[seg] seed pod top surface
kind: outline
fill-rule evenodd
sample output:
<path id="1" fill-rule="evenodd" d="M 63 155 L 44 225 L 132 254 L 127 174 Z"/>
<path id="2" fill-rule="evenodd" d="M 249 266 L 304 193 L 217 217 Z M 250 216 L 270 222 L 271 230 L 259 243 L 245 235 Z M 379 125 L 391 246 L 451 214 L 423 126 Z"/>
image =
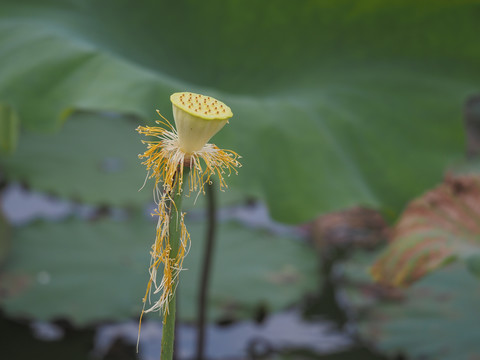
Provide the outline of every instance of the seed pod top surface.
<path id="1" fill-rule="evenodd" d="M 171 95 L 170 99 L 173 105 L 194 116 L 202 118 L 206 120 L 227 120 L 233 116 L 231 109 L 224 103 L 212 97 L 190 92 L 179 92 Z"/>

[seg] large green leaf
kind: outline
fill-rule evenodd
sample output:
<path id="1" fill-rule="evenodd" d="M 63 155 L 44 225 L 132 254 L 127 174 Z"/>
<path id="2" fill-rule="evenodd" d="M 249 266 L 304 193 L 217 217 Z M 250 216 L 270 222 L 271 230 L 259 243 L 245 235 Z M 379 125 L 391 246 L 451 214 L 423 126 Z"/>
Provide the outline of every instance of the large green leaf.
<path id="1" fill-rule="evenodd" d="M 477 335 L 480 329 L 480 317 L 478 310 L 480 295 L 478 279 L 468 272 L 464 266 L 457 264 L 443 268 L 423 278 L 407 289 L 402 291 L 379 287 L 367 279 L 367 268 L 373 259 L 372 255 L 359 254 L 343 268 L 349 280 L 345 288 L 347 296 L 355 314 L 360 334 L 376 347 L 392 356 L 402 353 L 409 359 L 467 360 L 480 358 L 480 346 Z"/>
<path id="2" fill-rule="evenodd" d="M 242 172 L 230 181 L 248 192 L 259 192 L 268 203 L 274 216 L 284 221 L 297 222 L 309 219 L 319 212 L 329 211 L 359 203 L 397 209 L 409 198 L 432 184 L 440 175 L 446 161 L 462 152 L 461 107 L 466 96 L 479 90 L 480 70 L 478 0 L 447 1 L 379 0 L 297 1 L 212 0 L 196 1 L 69 0 L 25 1 L 3 0 L 0 7 L 0 100 L 12 104 L 18 111 L 24 126 L 29 129 L 55 130 L 72 109 L 112 110 L 152 118 L 156 107 L 170 117 L 169 94 L 178 90 L 191 90 L 216 96 L 231 106 L 235 115 L 230 125 L 214 139 L 218 145 L 236 150 L 244 156 Z"/>
<path id="3" fill-rule="evenodd" d="M 4 152 L 6 153 L 14 151 L 16 147 L 18 139 L 19 131 L 20 126 L 18 116 L 12 107 L 6 104 L 0 103 L 0 152 Z"/>
<path id="4" fill-rule="evenodd" d="M 1 278 L 2 308 L 11 316 L 31 316 L 37 319 L 49 320 L 63 316 L 78 325 L 106 319 L 123 319 L 139 315 L 148 278 L 149 252 L 155 230 L 155 223 L 139 219 L 125 222 L 106 220 L 87 222 L 72 219 L 61 223 L 38 223 L 14 231 L 10 256 L 0 274 Z M 232 224 L 221 224 L 218 233 L 218 244 L 214 258 L 209 311 L 210 319 L 252 317 L 260 306 L 276 311 L 298 301 L 302 293 L 316 289 L 319 283 L 315 254 L 305 245 L 290 239 L 274 237 L 268 234 L 239 227 Z M 200 274 L 200 258 L 203 251 L 204 231 L 202 223 L 193 223 L 189 228 L 192 238 L 191 250 L 184 263 L 186 270 L 181 273 L 179 293 L 180 301 L 180 316 L 185 320 L 194 321 L 197 307 L 197 291 Z"/>

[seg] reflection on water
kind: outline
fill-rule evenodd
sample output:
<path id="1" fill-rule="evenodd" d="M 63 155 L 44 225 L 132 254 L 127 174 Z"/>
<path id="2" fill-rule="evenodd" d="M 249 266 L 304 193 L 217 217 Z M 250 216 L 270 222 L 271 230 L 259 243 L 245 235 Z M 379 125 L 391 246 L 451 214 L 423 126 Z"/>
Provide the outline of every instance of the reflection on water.
<path id="1" fill-rule="evenodd" d="M 267 351 L 276 352 L 294 348 L 308 349 L 319 354 L 329 353 L 343 350 L 354 344 L 348 333 L 339 331 L 332 322 L 326 321 L 305 322 L 297 310 L 291 310 L 286 312 L 275 314 L 269 317 L 261 324 L 250 321 L 243 321 L 227 326 L 212 325 L 207 330 L 206 356 L 210 359 L 226 359 L 243 358 L 249 356 L 249 350 L 258 352 L 257 347 L 261 347 Z M 134 321 L 125 323 L 100 326 L 95 337 L 95 353 L 102 356 L 116 339 L 120 337 L 134 345 L 137 339 L 138 323 Z M 146 360 L 156 360 L 160 351 L 161 323 L 149 321 L 142 325 L 140 348 L 140 358 Z M 179 325 L 177 355 L 184 360 L 194 357 L 195 351 L 196 329 L 192 325 Z"/>

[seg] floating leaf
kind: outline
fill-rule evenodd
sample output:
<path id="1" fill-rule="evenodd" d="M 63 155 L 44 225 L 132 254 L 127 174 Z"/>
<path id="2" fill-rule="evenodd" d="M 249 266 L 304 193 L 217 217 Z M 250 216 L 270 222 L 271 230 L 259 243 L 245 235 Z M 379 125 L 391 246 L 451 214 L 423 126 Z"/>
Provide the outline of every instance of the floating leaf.
<path id="1" fill-rule="evenodd" d="M 231 319 L 250 317 L 258 311 L 260 307 L 270 311 L 277 311 L 295 303 L 303 294 L 317 290 L 321 280 L 318 271 L 316 255 L 308 245 L 291 239 L 271 235 L 265 232 L 251 230 L 231 224 L 223 224 L 218 229 L 216 250 L 213 256 L 211 287 L 209 297 L 210 305 L 209 316 L 213 319 Z M 193 255 L 188 254 L 184 264 L 188 271 L 182 273 L 179 296 L 181 316 L 189 320 L 195 319 L 197 308 L 196 303 L 200 274 L 201 255 L 204 248 L 204 226 L 200 224 L 191 224 L 192 247 L 196 247 Z"/>
<path id="2" fill-rule="evenodd" d="M 148 262 L 148 249 L 150 245 L 146 230 L 147 222 L 137 221 L 127 224 L 110 221 L 101 221 L 90 223 L 74 219 L 59 223 L 37 223 L 14 231 L 10 259 L 2 270 L 2 308 L 12 316 L 30 316 L 42 320 L 50 320 L 56 317 L 65 317 L 77 323 L 84 323 L 107 318 L 121 319 L 133 315 L 141 309 L 141 300 L 143 289 L 142 281 Z"/>
<path id="3" fill-rule="evenodd" d="M 411 283 L 456 257 L 463 258 L 475 252 L 480 252 L 480 177 L 471 175 L 465 176 L 447 177 L 444 183 L 410 203 L 395 226 L 392 236 L 392 240 L 385 251 L 379 258 L 372 267 L 371 272 L 374 278 L 380 282 L 393 285 L 407 285 Z"/>
<path id="4" fill-rule="evenodd" d="M 480 344 L 478 340 L 480 317 L 478 310 L 480 299 L 479 282 L 460 264 L 453 264 L 424 277 L 407 289 L 402 290 L 383 287 L 370 281 L 366 276 L 368 265 L 374 258 L 373 254 L 360 254 L 344 265 L 345 276 L 349 279 L 344 286 L 347 301 L 349 301 L 356 318 L 360 335 L 375 347 L 393 357 L 402 354 L 409 359 L 463 360 L 480 359 Z"/>
<path id="5" fill-rule="evenodd" d="M 137 115 L 151 120 L 157 107 L 171 119 L 169 97 L 173 91 L 188 90 L 214 95 L 231 106 L 235 115 L 230 125 L 213 140 L 222 148 L 231 148 L 244 156 L 242 173 L 229 182 L 247 193 L 261 194 L 276 219 L 291 222 L 310 220 L 317 214 L 361 204 L 397 210 L 413 195 L 429 187 L 440 177 L 446 161 L 461 154 L 463 147 L 461 111 L 465 97 L 480 90 L 478 1 L 397 0 L 385 2 L 375 0 L 295 1 L 279 0 L 274 3 L 262 1 L 158 1 L 154 2 L 74 0 L 70 1 L 2 0 L 0 9 L 0 100 L 10 103 L 17 109 L 23 125 L 30 130 L 55 130 L 73 109 L 107 110 Z"/>
<path id="6" fill-rule="evenodd" d="M 480 278 L 480 255 L 478 254 L 474 254 L 476 255 L 469 256 L 466 261 L 468 270 L 474 275 Z"/>
<path id="7" fill-rule="evenodd" d="M 144 148 L 134 130 L 137 124 L 133 121 L 125 118 L 82 113 L 73 115 L 58 134 L 44 134 L 26 133 L 21 137 L 18 151 L 11 156 L 0 158 L 0 164 L 8 179 L 25 182 L 36 189 L 55 194 L 65 198 L 71 198 L 91 203 L 115 205 L 142 204 L 153 197 L 151 191 L 146 190 L 138 192 L 145 179 L 145 170 L 137 156 Z"/>
<path id="8" fill-rule="evenodd" d="M 64 317 L 79 325 L 107 319 L 122 319 L 139 316 L 148 278 L 149 250 L 153 241 L 155 226 L 153 222 L 139 219 L 123 222 L 104 220 L 89 222 L 72 219 L 61 223 L 37 223 L 14 231 L 10 258 L 0 273 L 1 281 L 1 306 L 9 316 L 29 316 L 36 319 L 47 320 Z M 229 224 L 221 224 L 218 233 L 218 244 L 214 259 L 209 314 L 211 319 L 246 317 L 252 317 L 259 306 L 265 306 L 273 312 L 299 300 L 301 294 L 316 288 L 319 282 L 316 265 L 316 257 L 307 246 L 289 239 L 275 237 Z M 193 321 L 196 314 L 197 289 L 200 275 L 199 267 L 204 238 L 203 225 L 196 223 L 189 225 L 193 241 L 191 250 L 185 261 L 179 288 L 180 316 L 185 320 Z"/>

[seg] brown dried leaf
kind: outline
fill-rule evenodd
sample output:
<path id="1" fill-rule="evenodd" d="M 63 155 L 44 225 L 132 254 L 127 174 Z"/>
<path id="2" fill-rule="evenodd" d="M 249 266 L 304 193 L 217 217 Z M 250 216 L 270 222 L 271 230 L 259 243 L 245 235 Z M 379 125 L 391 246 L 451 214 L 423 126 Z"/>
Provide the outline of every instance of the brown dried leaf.
<path id="1" fill-rule="evenodd" d="M 381 214 L 375 210 L 362 207 L 355 207 L 347 210 L 326 214 L 318 217 L 312 224 L 312 235 L 315 247 L 321 251 L 325 251 L 331 248 L 338 248 L 347 249 L 351 247 L 361 247 L 370 248 L 375 246 L 385 239 L 385 235 L 387 230 L 387 225 Z"/>
<path id="2" fill-rule="evenodd" d="M 472 175 L 447 176 L 444 183 L 411 202 L 402 215 L 399 221 L 393 230 L 390 243 L 371 268 L 371 273 L 376 281 L 390 285 L 399 286 L 406 286 L 433 270 L 455 258 L 461 258 L 471 253 L 480 251 L 480 176 Z"/>

